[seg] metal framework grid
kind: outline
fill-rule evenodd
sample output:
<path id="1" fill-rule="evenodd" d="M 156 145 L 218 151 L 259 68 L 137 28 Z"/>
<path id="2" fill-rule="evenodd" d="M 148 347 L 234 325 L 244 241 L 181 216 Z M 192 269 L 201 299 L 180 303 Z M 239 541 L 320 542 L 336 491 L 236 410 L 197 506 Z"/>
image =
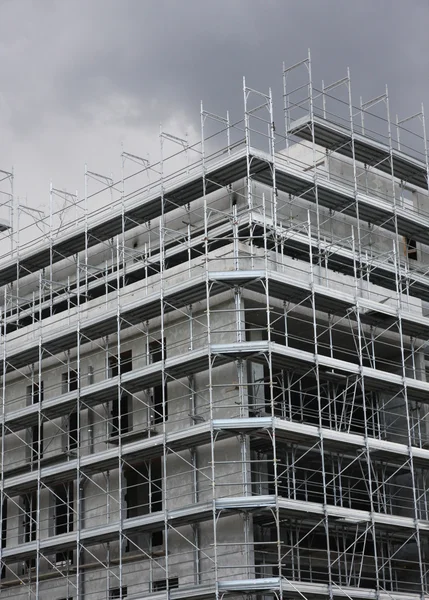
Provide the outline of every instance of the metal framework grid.
<path id="1" fill-rule="evenodd" d="M 1 596 L 21 599 L 204 598 L 341 598 L 396 599 L 429 598 L 428 413 L 429 384 L 426 380 L 425 355 L 429 324 L 425 302 L 429 291 L 428 155 L 423 111 L 391 125 L 388 92 L 357 107 L 352 104 L 350 75 L 330 85 L 313 86 L 310 55 L 302 62 L 283 69 L 284 133 L 275 127 L 272 96 L 243 85 L 244 119 L 235 123 L 201 109 L 201 138 L 196 145 L 160 130 L 160 160 L 156 162 L 123 151 L 121 180 L 85 169 L 84 198 L 50 187 L 50 209 L 48 217 L 18 203 L 13 193 L 13 172 L 2 172 L 0 186 L 11 221 L 1 226 L 10 249 L 0 260 L 0 283 L 3 287 L 0 521 Z M 36 227 L 43 239 L 34 245 Z"/>

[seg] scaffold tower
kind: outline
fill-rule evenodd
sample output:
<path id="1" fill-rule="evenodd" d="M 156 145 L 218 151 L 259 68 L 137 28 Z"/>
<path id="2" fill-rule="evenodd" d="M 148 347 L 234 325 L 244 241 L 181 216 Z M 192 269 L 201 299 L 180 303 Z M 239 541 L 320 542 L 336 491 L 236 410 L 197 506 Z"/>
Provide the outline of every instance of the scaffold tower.
<path id="1" fill-rule="evenodd" d="M 353 102 L 350 72 L 334 83 L 314 85 L 310 53 L 300 63 L 283 67 L 283 92 L 275 107 L 272 91 L 260 92 L 243 80 L 244 115 L 237 120 L 200 109 L 201 137 L 196 141 L 159 129 L 159 160 L 121 150 L 121 179 L 84 168 L 84 194 L 66 192 L 50 184 L 49 215 L 15 197 L 13 170 L 0 170 L 1 401 L 0 560 L 0 597 L 21 600 L 187 600 L 293 600 L 429 600 L 429 380 L 426 375 L 429 357 L 429 162 L 423 105 L 412 117 L 391 117 L 388 88 L 375 98 Z"/>

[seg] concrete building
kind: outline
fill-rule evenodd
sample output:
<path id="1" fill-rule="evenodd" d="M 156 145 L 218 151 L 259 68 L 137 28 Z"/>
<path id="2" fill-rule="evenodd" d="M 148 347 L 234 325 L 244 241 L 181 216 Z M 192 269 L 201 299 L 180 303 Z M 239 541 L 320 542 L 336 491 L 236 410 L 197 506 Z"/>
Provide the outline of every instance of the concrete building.
<path id="1" fill-rule="evenodd" d="M 155 165 L 124 151 L 123 164 L 138 163 L 135 172 L 116 183 L 86 169 L 83 199 L 52 190 L 50 226 L 39 242 L 19 243 L 21 210 L 10 193 L 11 221 L 1 227 L 12 246 L 0 261 L 0 283 L 3 287 L 1 345 L 2 377 L 0 519 L 1 597 L 19 599 L 249 599 L 335 598 L 397 600 L 429 598 L 428 418 L 429 384 L 426 380 L 426 341 L 429 337 L 429 247 L 428 162 L 423 112 L 391 126 L 387 93 L 356 108 L 351 103 L 349 76 L 319 90 L 312 83 L 310 58 L 284 70 L 284 133 L 274 123 L 273 97 L 244 86 L 244 119 L 237 124 L 201 109 L 201 139 L 196 145 L 161 132 L 161 160 Z M 75 214 L 55 229 L 55 195 L 63 194 Z M 416 122 L 424 123 L 420 137 L 411 130 Z M 403 146 L 413 132 L 414 149 Z M 387 108 L 385 120 L 376 111 Z"/>

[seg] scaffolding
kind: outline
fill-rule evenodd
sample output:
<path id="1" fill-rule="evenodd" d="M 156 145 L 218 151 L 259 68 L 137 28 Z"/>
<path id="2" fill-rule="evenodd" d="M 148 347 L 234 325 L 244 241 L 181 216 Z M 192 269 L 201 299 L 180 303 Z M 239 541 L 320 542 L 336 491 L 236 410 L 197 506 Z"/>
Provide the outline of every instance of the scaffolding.
<path id="1" fill-rule="evenodd" d="M 429 168 L 424 109 L 409 117 L 391 119 L 388 89 L 375 98 L 353 104 L 350 73 L 336 82 L 315 87 L 309 54 L 303 61 L 283 69 L 283 131 L 277 119 L 271 90 L 264 94 L 243 83 L 244 117 L 236 121 L 200 108 L 201 137 L 197 142 L 160 130 L 159 161 L 121 150 L 121 179 L 84 168 L 84 194 L 64 192 L 50 184 L 49 216 L 16 200 L 13 191 L 13 171 L 2 171 L 0 190 L 8 216 L 0 226 L 0 256 L 2 373 L 0 520 L 1 597 L 21 599 L 246 599 L 250 600 L 335 598 L 391 600 L 429 599 L 429 382 L 426 377 L 429 330 Z"/>

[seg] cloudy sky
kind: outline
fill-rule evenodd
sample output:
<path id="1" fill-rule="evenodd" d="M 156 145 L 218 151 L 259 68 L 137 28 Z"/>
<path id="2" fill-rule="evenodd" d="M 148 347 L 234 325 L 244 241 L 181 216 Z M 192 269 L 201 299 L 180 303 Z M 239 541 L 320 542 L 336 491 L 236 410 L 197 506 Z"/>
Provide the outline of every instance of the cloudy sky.
<path id="1" fill-rule="evenodd" d="M 155 156 L 158 148 L 157 136 L 161 120 L 165 129 L 177 135 L 195 135 L 198 130 L 200 100 L 204 101 L 206 109 L 222 115 L 229 108 L 234 119 L 242 116 L 242 76 L 246 75 L 247 85 L 264 91 L 273 86 L 275 105 L 281 106 L 282 63 L 289 65 L 304 58 L 311 47 L 314 79 L 319 86 L 322 78 L 328 83 L 342 77 L 350 66 L 355 102 L 381 94 L 388 83 L 393 114 L 407 115 L 418 111 L 423 100 L 429 108 L 429 35 L 429 0 L 0 0 L 0 169 L 15 169 L 15 191 L 30 207 L 47 209 L 50 179 L 57 188 L 83 193 L 84 163 L 93 171 L 120 176 L 120 147 L 133 154 Z"/>

